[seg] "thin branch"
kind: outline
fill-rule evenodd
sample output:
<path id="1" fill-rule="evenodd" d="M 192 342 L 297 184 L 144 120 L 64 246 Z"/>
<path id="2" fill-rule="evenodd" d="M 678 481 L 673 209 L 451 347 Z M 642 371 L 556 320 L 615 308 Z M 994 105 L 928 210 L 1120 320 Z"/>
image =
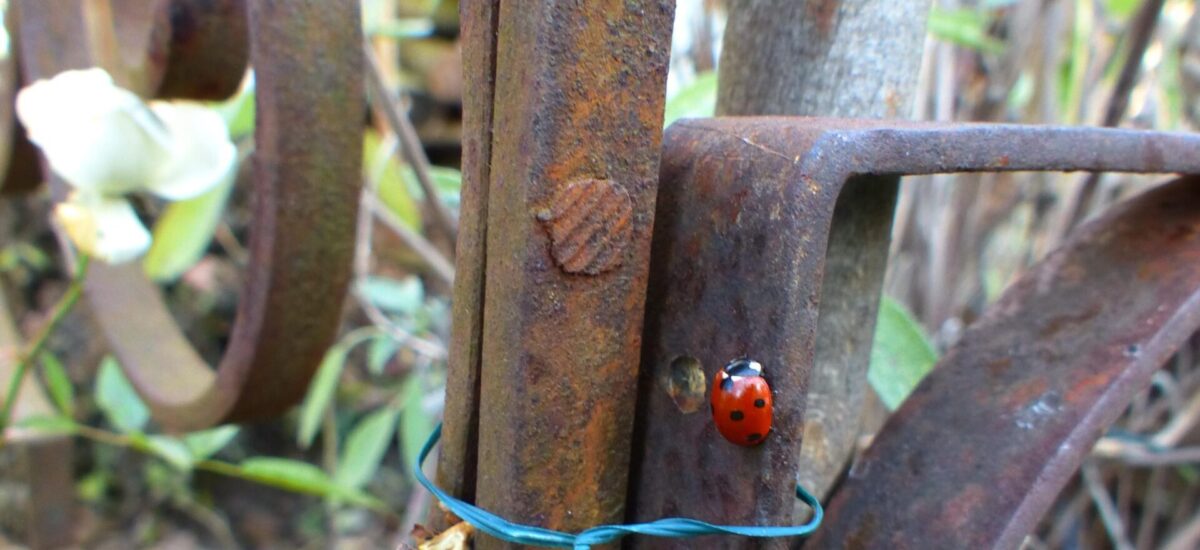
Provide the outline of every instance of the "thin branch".
<path id="1" fill-rule="evenodd" d="M 17 359 L 13 375 L 9 383 L 0 415 L 0 435 L 4 432 L 9 422 L 22 383 L 30 366 L 42 352 L 50 336 L 74 306 L 81 295 L 89 263 L 89 256 L 80 255 L 70 286 L 56 304 L 50 318 L 43 326 L 32 341 Z"/>
<path id="2" fill-rule="evenodd" d="M 1142 60 L 1156 28 L 1165 0 L 1145 0 L 1136 16 L 1130 23 L 1128 52 L 1112 94 L 1107 105 L 1102 125 L 1106 127 L 1115 127 L 1126 114 L 1131 93 L 1136 84 L 1142 64 Z M 1060 242 L 1069 231 L 1081 221 L 1094 198 L 1102 173 L 1096 172 L 1088 175 L 1074 198 L 1068 202 L 1066 215 L 1058 237 Z"/>
<path id="3" fill-rule="evenodd" d="M 417 353 L 435 359 L 443 359 L 447 354 L 445 347 L 439 343 L 421 338 L 414 335 L 396 323 L 373 302 L 356 289 L 354 294 L 367 317 L 374 325 L 385 332 L 402 345 L 407 346 Z M 367 187 L 363 194 L 363 200 L 359 212 L 356 247 L 354 261 L 355 280 L 360 284 L 368 278 L 370 271 L 370 258 L 372 246 L 372 223 L 374 218 L 368 197 L 374 196 L 375 186 L 369 181 Z"/>
<path id="4" fill-rule="evenodd" d="M 390 229 L 415 253 L 422 258 L 431 269 L 432 274 L 438 277 L 448 288 L 452 288 L 455 274 L 454 268 L 450 261 L 445 258 L 435 246 L 418 233 L 408 228 L 398 216 L 384 205 L 372 194 L 364 194 L 365 207 L 375 214 Z"/>
<path id="5" fill-rule="evenodd" d="M 1200 514 L 1197 514 L 1180 529 L 1175 532 L 1162 547 L 1165 550 L 1183 550 L 1194 549 L 1200 542 Z"/>
<path id="6" fill-rule="evenodd" d="M 369 43 L 364 43 L 364 52 L 367 78 L 375 108 L 381 111 L 399 139 L 401 151 L 406 160 L 412 167 L 423 193 L 427 209 L 431 216 L 434 226 L 448 238 L 450 243 L 456 242 L 457 223 L 453 216 L 440 200 L 430 174 L 430 163 L 421 145 L 415 129 L 406 111 L 402 114 L 392 99 L 383 80 L 378 61 Z"/>
<path id="7" fill-rule="evenodd" d="M 1115 548 L 1119 550 L 1134 550 L 1126 535 L 1127 531 L 1111 498 L 1104 485 L 1097 467 L 1091 464 L 1085 464 L 1082 469 L 1083 480 L 1101 517 L 1103 523 Z"/>

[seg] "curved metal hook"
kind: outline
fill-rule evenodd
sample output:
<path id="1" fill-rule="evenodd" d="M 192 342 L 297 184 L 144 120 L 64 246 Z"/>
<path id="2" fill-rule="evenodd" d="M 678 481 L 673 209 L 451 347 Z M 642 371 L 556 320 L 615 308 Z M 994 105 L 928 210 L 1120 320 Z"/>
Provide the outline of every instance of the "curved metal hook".
<path id="1" fill-rule="evenodd" d="M 251 57 L 257 72 L 254 218 L 249 247 L 251 256 L 229 347 L 215 372 L 199 357 L 172 319 L 155 285 L 145 279 L 139 265 L 93 266 L 86 287 L 94 316 L 138 392 L 145 398 L 156 420 L 168 430 L 191 430 L 223 422 L 260 418 L 280 413 L 302 397 L 313 372 L 335 335 L 350 274 L 360 182 L 362 87 L 361 27 L 357 2 L 259 0 L 247 3 L 250 26 Z M 69 32 L 74 23 L 57 3 L 27 2 L 19 6 L 22 23 L 52 33 L 24 32 L 22 49 L 27 78 L 32 79 L 91 64 L 85 43 Z M 56 35 L 65 40 L 46 48 L 38 47 Z"/>
<path id="2" fill-rule="evenodd" d="M 827 525 L 808 543 L 815 547 L 888 548 L 968 547 L 1015 548 L 1036 525 L 1096 441 L 1179 346 L 1200 327 L 1200 243 L 1200 177 L 1189 177 L 1166 184 L 1110 209 L 1106 214 L 1083 227 L 1061 248 L 1026 273 L 964 335 L 886 424 L 830 503 Z"/>

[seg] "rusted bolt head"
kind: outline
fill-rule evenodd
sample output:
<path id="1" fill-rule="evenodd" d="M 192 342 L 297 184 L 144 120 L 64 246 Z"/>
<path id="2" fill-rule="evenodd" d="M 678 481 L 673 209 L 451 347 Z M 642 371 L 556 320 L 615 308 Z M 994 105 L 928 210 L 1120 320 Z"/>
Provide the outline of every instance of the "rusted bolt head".
<path id="1" fill-rule="evenodd" d="M 597 275 L 620 265 L 624 250 L 631 237 L 632 223 L 632 203 L 627 191 L 617 182 L 604 179 L 585 178 L 574 181 L 563 187 L 555 194 L 549 207 L 537 213 L 537 218 L 549 235 L 551 255 L 558 266 L 567 273 Z"/>

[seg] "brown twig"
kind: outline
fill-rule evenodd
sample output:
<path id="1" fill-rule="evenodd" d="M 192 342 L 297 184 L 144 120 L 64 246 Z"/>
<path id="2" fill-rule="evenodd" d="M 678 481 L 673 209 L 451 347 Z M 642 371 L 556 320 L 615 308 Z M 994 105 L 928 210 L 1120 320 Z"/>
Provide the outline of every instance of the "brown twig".
<path id="1" fill-rule="evenodd" d="M 407 227 L 399 217 L 384 205 L 372 194 L 364 194 L 364 207 L 373 213 L 387 226 L 415 253 L 422 258 L 431 269 L 432 274 L 439 278 L 448 288 L 452 288 L 454 276 L 454 268 L 451 262 L 445 258 L 435 246 L 418 233 Z"/>
<path id="2" fill-rule="evenodd" d="M 1085 464 L 1082 469 L 1083 480 L 1114 546 L 1119 550 L 1134 550 L 1126 535 L 1127 531 L 1113 502 L 1101 478 L 1101 474 L 1096 466 L 1091 464 Z"/>
<path id="3" fill-rule="evenodd" d="M 364 51 L 367 78 L 376 109 L 382 112 L 398 138 L 401 151 L 405 159 L 412 167 L 419 185 L 422 189 L 426 206 L 435 227 L 445 235 L 451 244 L 456 241 L 457 224 L 451 213 L 440 201 L 430 173 L 430 163 L 421 145 L 415 129 L 406 112 L 402 113 L 397 107 L 384 82 L 378 61 L 369 43 L 364 43 Z"/>
<path id="4" fill-rule="evenodd" d="M 388 334 L 399 343 L 407 346 L 417 353 L 435 359 L 440 359 L 446 356 L 445 345 L 418 337 L 398 325 L 374 303 L 356 290 L 354 294 L 367 317 L 374 325 Z M 370 258 L 372 246 L 372 231 L 374 210 L 371 205 L 375 190 L 375 184 L 368 182 L 359 211 L 355 257 L 354 265 L 355 279 L 360 285 L 370 274 Z M 423 249 L 437 253 L 432 244 L 426 242 Z M 410 231 L 418 239 L 424 239 Z M 450 277 L 454 277 L 452 267 Z"/>
<path id="5" fill-rule="evenodd" d="M 1102 124 L 1106 127 L 1115 127 L 1124 116 L 1128 108 L 1131 93 L 1137 81 L 1144 55 L 1154 33 L 1165 0 L 1145 0 L 1136 16 L 1130 24 L 1127 54 L 1116 84 L 1108 102 Z M 1076 195 L 1068 200 L 1066 214 L 1056 240 L 1061 241 L 1069 231 L 1081 221 L 1094 198 L 1102 173 L 1097 172 L 1088 175 Z"/>

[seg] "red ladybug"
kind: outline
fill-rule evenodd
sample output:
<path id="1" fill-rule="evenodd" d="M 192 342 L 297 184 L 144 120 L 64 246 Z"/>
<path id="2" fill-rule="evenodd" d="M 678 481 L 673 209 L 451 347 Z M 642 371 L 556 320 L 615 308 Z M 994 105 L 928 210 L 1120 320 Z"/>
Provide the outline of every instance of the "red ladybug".
<path id="1" fill-rule="evenodd" d="M 711 403 L 713 418 L 720 433 L 729 441 L 739 445 L 752 446 L 760 444 L 770 433 L 773 418 L 772 395 L 769 385 L 763 375 L 763 368 L 760 363 L 747 359 L 736 359 L 724 367 L 714 379 Z"/>

